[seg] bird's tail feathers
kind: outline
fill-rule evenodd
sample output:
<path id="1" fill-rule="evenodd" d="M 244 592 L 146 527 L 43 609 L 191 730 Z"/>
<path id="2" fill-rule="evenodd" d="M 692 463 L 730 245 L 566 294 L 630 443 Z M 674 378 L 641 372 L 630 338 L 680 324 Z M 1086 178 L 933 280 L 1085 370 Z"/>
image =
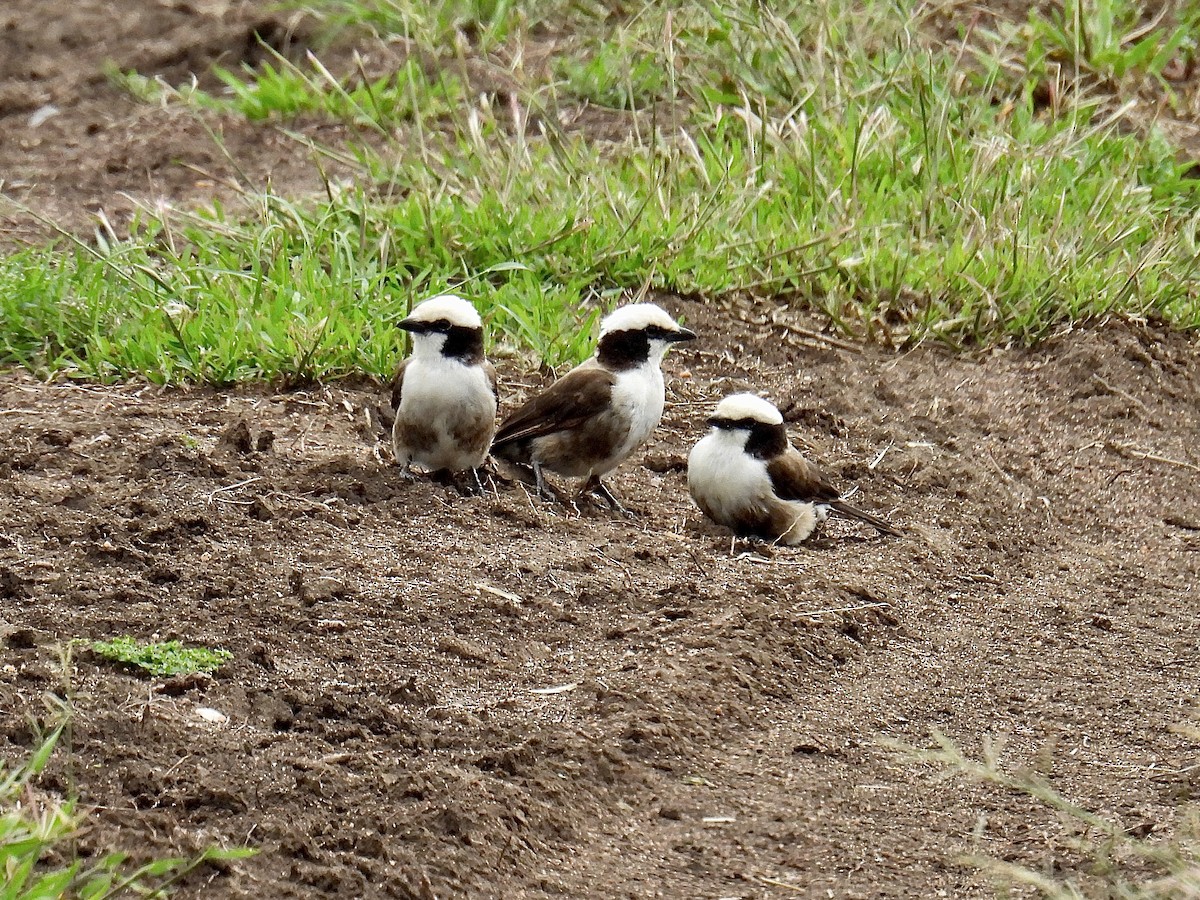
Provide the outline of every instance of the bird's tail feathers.
<path id="1" fill-rule="evenodd" d="M 900 536 L 902 532 L 879 517 L 875 516 L 839 499 L 829 502 L 830 509 L 844 516 L 861 521 L 872 526 L 881 532 L 893 536 Z"/>

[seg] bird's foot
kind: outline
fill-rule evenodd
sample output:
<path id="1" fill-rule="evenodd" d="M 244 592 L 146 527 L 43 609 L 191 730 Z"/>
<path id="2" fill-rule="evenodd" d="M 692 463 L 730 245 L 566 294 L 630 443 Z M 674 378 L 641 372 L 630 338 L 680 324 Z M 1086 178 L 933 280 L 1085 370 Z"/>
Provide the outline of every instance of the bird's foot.
<path id="1" fill-rule="evenodd" d="M 755 535 L 736 534 L 730 537 L 729 556 L 738 559 L 749 559 L 753 561 L 764 561 L 772 559 L 777 545 L 774 541 Z"/>
<path id="2" fill-rule="evenodd" d="M 474 496 L 482 496 L 484 493 L 484 488 L 478 468 L 470 468 L 470 480 L 467 487 L 467 492 Z"/>
<path id="3" fill-rule="evenodd" d="M 560 498 L 557 492 L 549 486 L 544 477 L 540 465 L 534 464 L 533 469 L 535 480 L 535 484 L 537 495 L 544 500 L 551 503 L 560 503 Z"/>
<path id="4" fill-rule="evenodd" d="M 590 493 L 603 499 L 610 509 L 629 519 L 633 519 L 637 517 L 635 513 L 624 507 L 603 482 L 597 477 L 591 477 L 580 491 L 580 497 Z"/>

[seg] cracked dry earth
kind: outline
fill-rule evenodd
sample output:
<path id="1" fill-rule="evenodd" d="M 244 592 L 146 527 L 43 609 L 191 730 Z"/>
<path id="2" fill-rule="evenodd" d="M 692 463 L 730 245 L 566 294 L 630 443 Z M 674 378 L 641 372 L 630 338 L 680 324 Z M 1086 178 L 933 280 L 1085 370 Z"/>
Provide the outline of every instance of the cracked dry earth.
<path id="1" fill-rule="evenodd" d="M 1169 838 L 1200 785 L 1196 743 L 1172 728 L 1196 716 L 1200 598 L 1200 370 L 1194 338 L 1124 324 L 1061 335 L 1035 352 L 1002 349 L 973 357 L 826 346 L 805 336 L 810 323 L 764 307 L 723 309 L 663 298 L 703 339 L 667 358 L 669 411 L 650 445 L 616 472 L 611 484 L 640 515 L 635 521 L 546 505 L 512 484 L 475 499 L 426 481 L 403 485 L 381 451 L 380 386 L 350 383 L 291 392 L 43 384 L 13 373 L 0 382 L 0 758 L 26 753 L 43 693 L 71 684 L 76 714 L 70 745 L 61 748 L 42 787 L 77 791 L 96 810 L 83 853 L 119 846 L 141 854 L 189 853 L 214 843 L 258 846 L 259 856 L 192 876 L 184 895 L 242 897 L 993 897 L 993 886 L 956 860 L 971 852 L 1051 870 L 1076 864 L 1071 830 L 1033 801 L 904 759 L 881 740 L 928 746 L 935 728 L 977 757 L 985 741 L 1003 740 L 1005 767 L 1037 766 L 1068 797 L 1142 833 Z M 686 495 L 683 462 L 708 407 L 726 392 L 759 389 L 780 403 L 796 442 L 907 532 L 894 540 L 839 522 L 799 549 L 746 548 L 699 520 Z M 235 656 L 214 678 L 154 683 L 79 654 L 65 670 L 58 650 L 65 642 L 127 633 L 227 647 Z M 502 370 L 505 409 L 542 380 Z M 196 708 L 219 709 L 229 721 L 208 723 Z"/>

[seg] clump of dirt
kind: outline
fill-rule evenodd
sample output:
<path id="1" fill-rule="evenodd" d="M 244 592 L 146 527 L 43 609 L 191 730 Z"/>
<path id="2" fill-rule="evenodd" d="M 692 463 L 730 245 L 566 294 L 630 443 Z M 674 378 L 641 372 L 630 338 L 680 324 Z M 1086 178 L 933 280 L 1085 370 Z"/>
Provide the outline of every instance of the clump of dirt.
<path id="1" fill-rule="evenodd" d="M 1131 326 L 1067 335 L 1034 353 L 1007 349 L 973 357 L 829 347 L 804 335 L 813 325 L 751 307 L 721 309 L 666 299 L 702 336 L 697 348 L 669 355 L 670 407 L 654 441 L 611 480 L 637 520 L 547 505 L 512 485 L 475 499 L 427 481 L 404 485 L 387 459 L 385 435 L 362 427 L 385 389 L 348 385 L 285 393 L 40 384 L 17 374 L 0 381 L 0 624 L 8 665 L 0 670 L 0 757 L 24 753 L 42 692 L 74 686 L 74 740 L 56 759 L 48 787 L 73 785 L 96 811 L 85 851 L 121 846 L 143 853 L 187 853 L 216 842 L 260 846 L 262 854 L 189 883 L 194 894 L 379 895 L 768 896 L 779 881 L 815 897 L 990 896 L 990 888 L 952 861 L 969 850 L 1039 866 L 1072 858 L 1065 833 L 1026 799 L 939 777 L 879 746 L 881 736 L 924 745 L 935 728 L 976 752 L 985 738 L 1004 737 L 1012 765 L 1040 765 L 1071 798 L 1126 823 L 1171 832 L 1180 799 L 1196 795 L 1195 748 L 1172 730 L 1197 690 L 1197 437 L 1200 364 L 1188 338 Z M 748 388 L 779 401 L 798 443 L 859 494 L 856 501 L 907 529 L 898 540 L 840 522 L 800 550 L 735 545 L 690 506 L 681 463 L 718 397 Z M 57 649 L 68 640 L 124 634 L 224 646 L 235 658 L 214 677 L 164 688 L 79 658 L 64 674 Z M 502 401 L 511 409 L 523 391 L 510 372 Z M 198 706 L 222 711 L 225 724 L 202 719 Z"/>

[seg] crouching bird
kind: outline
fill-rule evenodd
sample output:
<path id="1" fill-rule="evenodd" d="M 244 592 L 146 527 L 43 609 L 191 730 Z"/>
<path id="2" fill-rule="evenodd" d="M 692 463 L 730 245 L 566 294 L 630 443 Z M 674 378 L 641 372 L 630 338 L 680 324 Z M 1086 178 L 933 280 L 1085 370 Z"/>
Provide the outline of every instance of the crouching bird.
<path id="1" fill-rule="evenodd" d="M 757 537 L 793 546 L 807 539 L 831 513 L 862 521 L 887 534 L 899 536 L 900 532 L 883 520 L 846 503 L 824 473 L 810 463 L 790 445 L 781 413 L 773 404 L 754 395 L 742 393 L 723 398 L 707 422 L 713 428 L 691 451 L 688 462 L 688 487 L 694 502 L 708 518 L 744 537 Z"/>
<path id="2" fill-rule="evenodd" d="M 412 333 L 412 354 L 401 364 L 393 383 L 392 406 L 396 413 L 392 433 L 394 456 L 406 477 L 413 462 L 438 474 L 470 471 L 476 492 L 482 492 L 478 469 L 486 459 L 494 432 L 497 408 L 496 378 L 493 367 L 484 357 L 482 321 L 473 305 L 460 297 L 448 294 L 430 298 L 417 305 L 397 327 Z"/>
<path id="3" fill-rule="evenodd" d="M 665 388 L 660 364 L 671 343 L 693 340 L 697 335 L 680 325 L 663 309 L 652 303 L 639 303 L 618 308 L 602 320 L 596 353 L 521 406 L 504 421 L 496 435 L 491 452 L 500 459 L 531 468 L 539 494 L 552 500 L 554 496 L 547 487 L 542 470 L 585 480 L 578 495 L 596 491 L 614 511 L 630 515 L 601 480 L 640 446 L 658 425 L 664 408 Z"/>

